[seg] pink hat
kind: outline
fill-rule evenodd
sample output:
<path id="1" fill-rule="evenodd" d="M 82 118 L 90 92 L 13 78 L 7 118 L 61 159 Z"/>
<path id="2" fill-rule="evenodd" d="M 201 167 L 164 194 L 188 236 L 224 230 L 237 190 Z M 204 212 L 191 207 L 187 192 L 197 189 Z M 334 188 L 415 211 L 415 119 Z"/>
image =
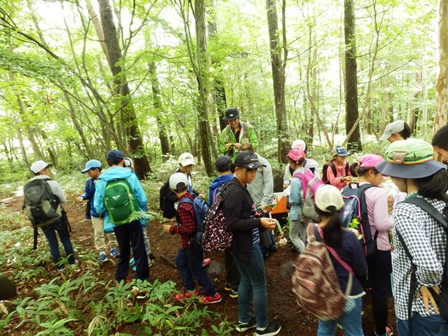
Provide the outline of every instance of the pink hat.
<path id="1" fill-rule="evenodd" d="M 296 162 L 301 158 L 306 158 L 306 155 L 304 151 L 302 150 L 297 149 L 293 149 L 288 153 L 287 157 Z"/>
<path id="2" fill-rule="evenodd" d="M 296 149 L 304 151 L 306 150 L 306 145 L 304 141 L 300 139 L 294 141 L 291 147 L 292 149 Z"/>
<path id="3" fill-rule="evenodd" d="M 384 160 L 381 156 L 374 154 L 367 154 L 363 156 L 362 156 L 357 167 L 367 169 L 373 168 L 379 163 L 384 161 Z"/>

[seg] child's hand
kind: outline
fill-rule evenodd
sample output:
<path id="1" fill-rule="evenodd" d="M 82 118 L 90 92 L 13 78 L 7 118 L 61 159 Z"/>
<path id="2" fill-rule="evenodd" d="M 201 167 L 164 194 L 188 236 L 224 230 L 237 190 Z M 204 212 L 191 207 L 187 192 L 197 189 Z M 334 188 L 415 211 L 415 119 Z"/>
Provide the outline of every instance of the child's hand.
<path id="1" fill-rule="evenodd" d="M 263 217 L 261 219 L 260 217 L 261 224 L 263 227 L 269 230 L 274 230 L 276 227 L 276 220 L 271 218 Z"/>
<path id="2" fill-rule="evenodd" d="M 76 201 L 79 203 L 83 201 L 83 197 L 82 196 L 78 196 L 80 197 L 77 197 Z"/>
<path id="3" fill-rule="evenodd" d="M 169 234 L 171 226 L 172 225 L 167 224 L 163 224 L 162 227 L 164 232 L 168 232 Z"/>

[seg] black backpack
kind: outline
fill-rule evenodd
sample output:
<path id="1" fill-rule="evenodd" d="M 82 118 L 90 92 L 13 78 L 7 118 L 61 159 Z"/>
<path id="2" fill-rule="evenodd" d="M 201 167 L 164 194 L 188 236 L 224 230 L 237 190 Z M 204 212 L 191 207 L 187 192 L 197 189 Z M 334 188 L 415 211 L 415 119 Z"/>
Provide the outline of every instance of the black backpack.
<path id="1" fill-rule="evenodd" d="M 163 213 L 163 217 L 167 218 L 171 218 L 175 217 L 177 212 L 174 206 L 175 202 L 177 202 L 178 199 L 176 194 L 171 190 L 169 184 L 169 179 L 160 189 L 159 193 L 159 197 L 160 209 L 161 209 Z"/>

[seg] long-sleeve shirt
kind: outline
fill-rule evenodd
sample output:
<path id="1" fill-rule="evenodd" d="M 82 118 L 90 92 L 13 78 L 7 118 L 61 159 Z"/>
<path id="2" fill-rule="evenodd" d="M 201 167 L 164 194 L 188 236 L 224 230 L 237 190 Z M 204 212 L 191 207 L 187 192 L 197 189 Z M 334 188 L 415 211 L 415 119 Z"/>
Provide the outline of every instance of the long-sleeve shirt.
<path id="1" fill-rule="evenodd" d="M 290 186 L 289 204 L 291 205 L 289 213 L 289 218 L 292 220 L 300 220 L 302 216 L 301 214 L 302 200 L 302 183 L 301 178 L 295 177 L 291 179 Z M 293 175 L 296 173 L 300 172 L 304 173 L 306 170 L 302 167 L 294 171 Z"/>
<path id="2" fill-rule="evenodd" d="M 365 190 L 365 196 L 370 227 L 372 237 L 374 237 L 375 232 L 378 231 L 377 242 L 377 249 L 383 251 L 389 251 L 391 248 L 388 231 L 394 227 L 394 222 L 393 217 L 388 217 L 388 208 L 387 195 L 384 189 L 377 187 L 373 187 Z M 365 183 L 360 183 L 360 185 L 367 184 Z"/>
<path id="3" fill-rule="evenodd" d="M 257 170 L 256 176 L 252 183 L 247 185 L 247 189 L 250 194 L 252 199 L 257 207 L 272 204 L 274 200 L 274 186 L 273 175 L 271 166 L 267 160 L 256 153 L 257 156 L 260 163 L 261 163 L 266 167 L 260 166 Z"/>
<path id="4" fill-rule="evenodd" d="M 395 222 L 395 227 L 393 231 L 393 236 L 395 247 L 393 254 L 393 277 L 394 275 L 393 287 L 395 307 L 395 311 L 397 318 L 404 320 L 408 319 L 408 294 L 410 290 L 411 276 L 411 263 L 398 237 L 397 230 L 402 237 L 413 259 L 413 262 L 416 266 L 417 292 L 422 285 L 429 287 L 440 285 L 444 268 L 447 239 L 443 226 L 423 210 L 414 204 L 404 203 L 399 203 L 394 210 L 393 215 Z M 425 317 L 436 314 L 430 302 L 429 305 L 429 313 L 425 311 L 422 297 L 415 296 L 412 305 L 412 311 L 417 312 L 423 317 Z M 426 199 L 441 213 L 446 204 L 442 201 L 433 199 Z"/>
<path id="5" fill-rule="evenodd" d="M 190 239 L 193 238 L 197 230 L 197 227 L 195 218 L 194 207 L 192 203 L 181 202 L 181 199 L 190 198 L 193 202 L 194 198 L 191 193 L 188 191 L 179 198 L 179 204 L 177 209 L 178 217 L 177 215 L 179 225 L 175 226 L 175 225 L 171 226 L 170 230 L 170 234 L 179 234 L 181 237 L 181 249 L 185 249 L 190 248 Z"/>
<path id="6" fill-rule="evenodd" d="M 86 218 L 89 219 L 92 217 L 98 217 L 100 216 L 97 212 L 93 204 L 94 202 L 95 186 L 96 180 L 92 179 L 93 178 L 88 178 L 85 183 L 85 192 L 81 196 L 83 200 L 88 200 L 90 203 L 90 212 L 88 216 L 86 213 Z"/>
<path id="7" fill-rule="evenodd" d="M 331 167 L 328 167 L 327 172 L 327 179 L 331 185 L 332 185 L 336 187 L 341 190 L 344 187 L 348 184 L 348 181 L 341 181 L 341 177 L 347 176 L 351 176 L 350 170 L 349 169 L 347 175 L 345 166 L 349 164 L 347 162 L 343 162 L 343 165 L 338 166 L 334 161 L 333 163 L 336 168 L 336 174 L 335 176 Z"/>
<path id="8" fill-rule="evenodd" d="M 238 140 L 233 130 L 229 124 L 224 128 L 220 134 L 219 143 L 219 149 L 222 154 L 231 156 L 233 163 L 237 155 L 238 155 L 238 151 L 233 147 L 226 151 L 226 143 L 242 143 L 243 139 L 247 139 L 247 140 L 253 147 L 256 151 L 258 148 L 258 139 L 256 135 L 254 127 L 244 122 L 240 122 L 240 131 L 239 129 Z M 247 135 L 245 130 L 247 129 Z"/>

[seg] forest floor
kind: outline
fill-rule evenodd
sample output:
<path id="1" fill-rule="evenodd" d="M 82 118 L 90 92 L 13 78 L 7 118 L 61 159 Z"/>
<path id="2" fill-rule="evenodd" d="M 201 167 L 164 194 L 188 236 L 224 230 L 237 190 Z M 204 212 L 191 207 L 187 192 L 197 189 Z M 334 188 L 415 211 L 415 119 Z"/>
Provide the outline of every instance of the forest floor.
<path id="1" fill-rule="evenodd" d="M 317 318 L 300 308 L 293 297 L 290 273 L 288 265 L 295 259 L 296 255 L 288 246 L 279 246 L 278 251 L 265 259 L 265 265 L 267 277 L 268 303 L 268 310 L 270 319 L 278 319 L 283 326 L 280 335 L 297 336 L 316 335 L 317 325 Z M 180 277 L 174 265 L 174 260 L 180 241 L 180 236 L 163 233 L 160 222 L 153 221 L 146 229 L 150 240 L 152 253 L 156 256 L 155 263 L 150 269 L 150 281 L 157 279 L 162 282 L 172 280 L 178 284 L 177 289 L 182 290 Z M 71 276 L 76 277 L 82 277 L 85 273 L 82 256 L 87 251 L 94 251 L 93 236 L 93 229 L 90 222 L 84 218 L 84 206 L 73 202 L 65 205 L 72 228 L 72 240 L 76 246 L 76 252 L 80 261 L 79 270 Z M 210 310 L 221 314 L 222 320 L 237 321 L 238 315 L 238 301 L 229 297 L 228 293 L 224 291 L 225 281 L 224 253 L 213 253 L 205 256 L 211 258 L 212 262 L 207 271 L 223 298 L 222 302 L 208 306 Z M 363 327 L 366 336 L 374 335 L 374 326 L 371 311 L 369 295 L 365 295 L 364 301 Z M 96 274 L 109 280 L 114 280 L 115 260 L 109 260 L 95 270 Z M 43 282 L 49 282 L 53 276 L 49 273 L 49 278 L 27 283 L 18 283 L 19 297 L 24 297 Z M 16 198 L 8 202 L 8 211 L 21 211 L 22 198 Z M 7 335 L 16 335 L 33 334 L 32 330 L 26 330 L 26 323 L 21 327 L 13 330 L 19 333 L 11 333 L 12 328 L 8 329 Z M 136 326 L 128 325 L 118 332 L 124 332 L 134 335 L 143 335 Z M 48 247 L 45 239 L 41 233 L 39 237 L 39 243 L 43 253 L 48 253 Z M 394 326 L 393 304 L 392 299 L 389 303 L 389 320 Z M 88 325 L 84 325 L 77 328 L 76 335 L 83 335 Z M 207 326 L 207 321 L 203 321 L 210 335 L 216 334 L 212 331 L 211 325 Z M 127 278 L 131 279 L 134 275 L 131 267 Z M 338 330 L 337 335 L 343 335 L 342 330 Z M 240 335 L 249 335 L 253 333 L 247 332 Z M 235 331 L 231 335 L 241 334 Z"/>

